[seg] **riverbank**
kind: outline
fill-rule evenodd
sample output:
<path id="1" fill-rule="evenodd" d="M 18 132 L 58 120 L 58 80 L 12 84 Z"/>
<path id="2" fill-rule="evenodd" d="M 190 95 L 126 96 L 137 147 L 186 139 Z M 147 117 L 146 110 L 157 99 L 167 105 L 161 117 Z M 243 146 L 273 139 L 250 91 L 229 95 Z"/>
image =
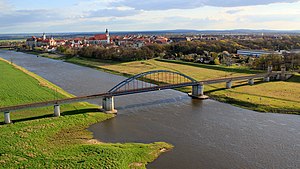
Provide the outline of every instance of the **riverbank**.
<path id="1" fill-rule="evenodd" d="M 227 103 L 244 108 L 261 112 L 283 113 L 290 114 L 300 114 L 300 105 L 298 104 L 300 101 L 300 75 L 298 74 L 287 81 L 274 81 L 266 83 L 260 81 L 256 81 L 254 86 L 250 86 L 244 81 L 233 83 L 233 89 L 225 89 L 225 84 L 217 84 L 205 86 L 205 94 L 216 100 Z M 226 77 L 240 76 L 258 73 L 261 72 L 238 67 L 222 67 L 192 63 L 180 61 L 152 60 L 120 63 L 116 62 L 104 62 L 99 60 L 74 57 L 64 60 L 67 62 L 85 66 L 102 70 L 107 72 L 125 76 L 128 77 L 143 72 L 154 70 L 163 69 L 181 72 L 198 80 L 203 80 Z M 178 90 L 188 93 L 192 89 L 188 88 L 182 88 Z"/>
<path id="2" fill-rule="evenodd" d="M 88 103 L 78 103 L 74 104 L 61 105 L 63 117 L 52 117 L 53 111 L 52 107 L 43 108 L 14 112 L 10 113 L 14 124 L 8 125 L 0 125 L 1 138 L 0 155 L 0 163 L 2 167 L 7 168 L 105 168 L 145 168 L 146 164 L 154 160 L 164 151 L 172 148 L 172 146 L 165 143 L 139 144 L 135 143 L 117 144 L 102 143 L 93 139 L 92 134 L 85 129 L 92 124 L 97 123 L 113 117 L 113 115 L 106 114 L 98 112 L 99 108 Z M 1 60 L 0 63 L 1 79 L 0 90 L 0 106 L 7 106 L 69 97 L 72 96 L 55 85 L 36 75 L 24 69 L 15 66 Z M 0 121 L 3 121 L 3 116 L 0 116 Z"/>

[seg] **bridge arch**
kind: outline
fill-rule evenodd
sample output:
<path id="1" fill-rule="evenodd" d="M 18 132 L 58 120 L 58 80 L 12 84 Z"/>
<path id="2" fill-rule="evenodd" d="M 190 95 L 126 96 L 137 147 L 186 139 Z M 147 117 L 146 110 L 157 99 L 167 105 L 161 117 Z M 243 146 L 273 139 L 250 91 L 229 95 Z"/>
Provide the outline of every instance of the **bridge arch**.
<path id="1" fill-rule="evenodd" d="M 140 88 L 150 87 L 155 86 L 151 82 L 157 83 L 159 84 L 158 85 L 162 83 L 169 84 L 177 84 L 191 82 L 198 82 L 194 79 L 184 74 L 177 72 L 166 70 L 153 70 L 155 71 L 150 71 L 141 73 L 124 80 L 108 91 L 110 93 L 127 90 L 132 90 Z M 147 83 L 147 82 L 149 82 L 151 83 Z"/>

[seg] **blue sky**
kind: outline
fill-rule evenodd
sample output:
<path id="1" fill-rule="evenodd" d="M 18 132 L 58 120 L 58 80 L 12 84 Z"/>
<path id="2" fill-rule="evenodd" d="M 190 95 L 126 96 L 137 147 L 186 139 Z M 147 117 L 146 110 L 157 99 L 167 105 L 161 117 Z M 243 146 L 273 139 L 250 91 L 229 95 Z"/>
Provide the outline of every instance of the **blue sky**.
<path id="1" fill-rule="evenodd" d="M 77 32 L 104 31 L 106 27 L 113 31 L 159 30 L 176 29 L 216 30 L 229 29 L 263 29 L 286 30 L 300 30 L 300 0 L 143 0 L 50 0 L 0 0 L 0 33 L 22 33 L 45 32 Z"/>

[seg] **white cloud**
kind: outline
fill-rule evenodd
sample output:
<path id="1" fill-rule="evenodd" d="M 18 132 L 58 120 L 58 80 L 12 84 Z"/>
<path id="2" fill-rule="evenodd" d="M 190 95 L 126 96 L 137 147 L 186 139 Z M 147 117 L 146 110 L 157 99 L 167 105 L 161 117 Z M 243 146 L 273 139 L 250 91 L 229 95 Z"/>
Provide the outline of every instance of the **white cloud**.
<path id="1" fill-rule="evenodd" d="M 0 0 L 0 14 L 6 13 L 12 10 L 13 6 L 10 4 L 9 4 L 7 0 Z"/>
<path id="2" fill-rule="evenodd" d="M 125 8 L 113 8 L 109 9 L 103 9 L 92 11 L 91 10 L 87 16 L 88 17 L 123 17 L 136 15 L 140 13 L 141 13 L 141 11 Z"/>
<path id="3" fill-rule="evenodd" d="M 137 0 L 123 0 L 121 1 L 111 2 L 111 5 L 116 6 L 122 5 L 123 6 L 128 6 L 136 9 L 143 10 L 156 10 L 177 9 L 192 9 L 204 6 L 226 7 L 250 6 L 257 5 L 263 5 L 277 3 L 291 3 L 300 1 L 298 0 L 143 0 L 145 1 Z"/>

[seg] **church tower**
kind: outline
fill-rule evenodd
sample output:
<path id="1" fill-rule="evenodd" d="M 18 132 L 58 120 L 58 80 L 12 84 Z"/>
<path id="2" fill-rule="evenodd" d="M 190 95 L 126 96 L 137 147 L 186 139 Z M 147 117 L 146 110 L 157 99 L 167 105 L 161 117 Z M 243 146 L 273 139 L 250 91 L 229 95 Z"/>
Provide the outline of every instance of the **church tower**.
<path id="1" fill-rule="evenodd" d="M 45 40 L 46 40 L 46 34 L 44 32 L 43 35 L 42 39 Z"/>
<path id="2" fill-rule="evenodd" d="M 110 37 L 108 29 L 107 28 L 105 32 L 106 34 L 107 40 L 107 44 L 110 44 Z"/>

